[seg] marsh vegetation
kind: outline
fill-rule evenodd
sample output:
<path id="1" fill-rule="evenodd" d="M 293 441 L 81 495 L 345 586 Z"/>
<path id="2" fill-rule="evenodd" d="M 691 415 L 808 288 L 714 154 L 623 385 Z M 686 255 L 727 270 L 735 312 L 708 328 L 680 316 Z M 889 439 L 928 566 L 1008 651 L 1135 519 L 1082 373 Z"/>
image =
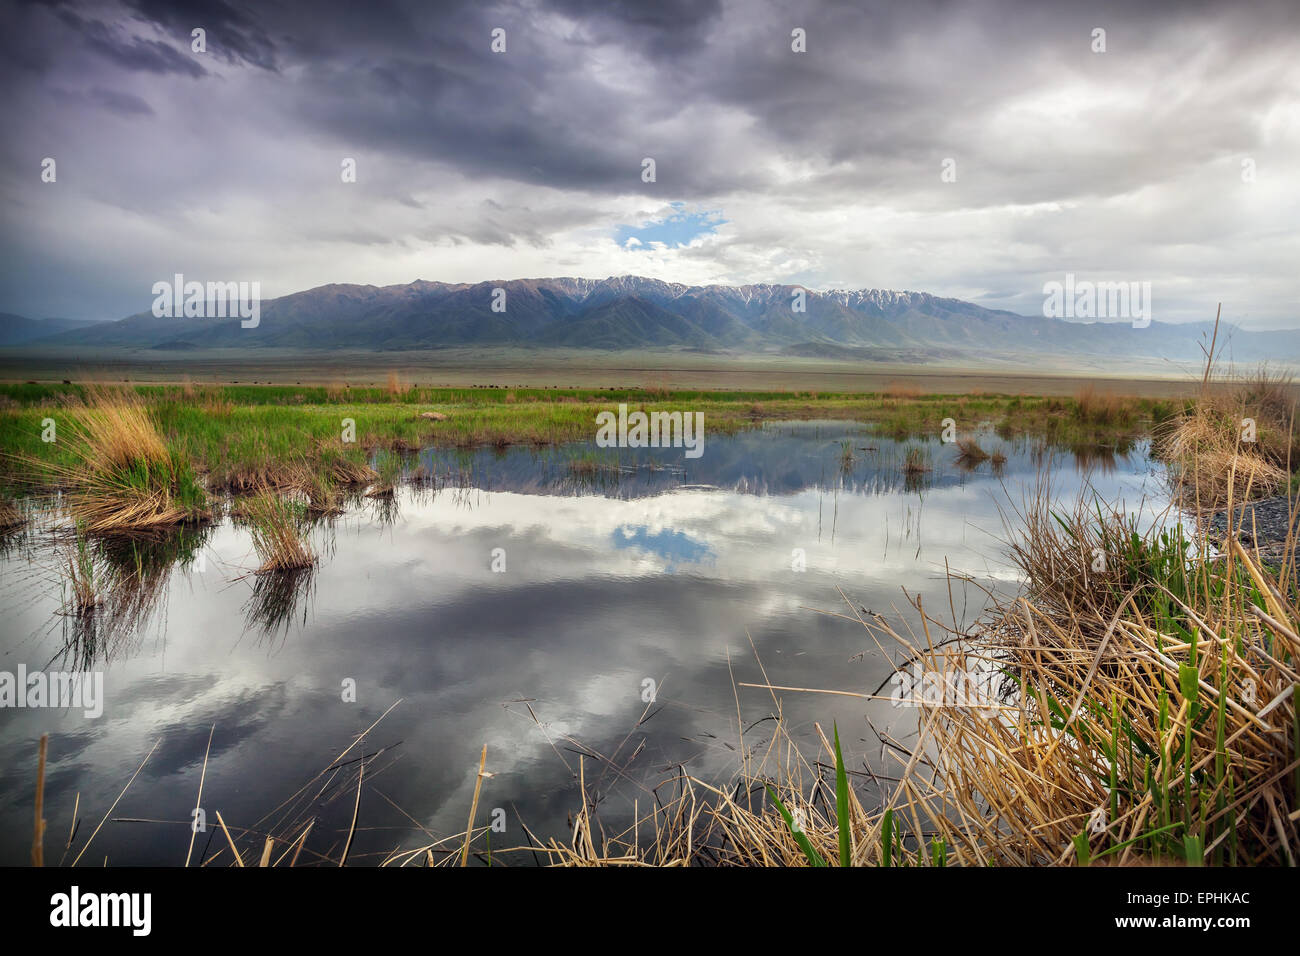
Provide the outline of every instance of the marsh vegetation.
<path id="1" fill-rule="evenodd" d="M 828 693 L 865 703 L 885 697 L 885 688 L 785 686 L 767 676 L 733 683 L 731 692 L 770 695 L 767 733 L 758 747 L 740 723 L 729 777 L 678 772 L 661 781 L 651 802 L 627 815 L 610 813 L 584 777 L 623 773 L 619 754 L 584 753 L 569 837 L 492 844 L 480 820 L 458 834 L 375 860 L 400 865 L 482 860 L 555 863 L 954 865 L 1178 862 L 1232 865 L 1288 863 L 1295 855 L 1297 627 L 1294 559 L 1265 559 L 1236 540 L 1184 525 L 1175 509 L 1154 523 L 1083 487 L 1073 504 L 1043 485 L 1005 514 L 1005 548 L 1022 584 L 1013 591 L 989 590 L 979 619 L 966 624 L 915 596 L 907 615 L 883 615 L 850 600 L 839 615 L 889 652 L 890 665 L 941 673 L 981 671 L 998 675 L 997 708 L 918 707 L 913 739 L 890 738 L 877 761 L 818 725 L 813 739 L 791 733 L 790 697 Z M 427 496 L 491 486 L 464 470 L 507 461 L 522 444 L 535 456 L 528 475 L 507 478 L 528 494 L 550 480 L 567 494 L 617 497 L 671 487 L 689 479 L 666 462 L 571 444 L 592 439 L 595 413 L 612 405 L 704 411 L 709 433 L 768 442 L 761 431 L 808 419 L 852 428 L 809 439 L 822 461 L 810 473 L 828 502 L 815 504 L 817 535 L 825 519 L 832 541 L 857 495 L 934 496 L 954 481 L 994 479 L 1065 450 L 1079 472 L 1101 476 L 1149 439 L 1168 470 L 1172 500 L 1192 513 L 1294 487 L 1294 389 L 1288 381 L 1265 374 L 1204 382 L 1197 400 L 1138 400 L 1085 388 L 1073 399 L 1018 396 L 937 396 L 901 387 L 870 395 L 530 389 L 426 389 L 395 378 L 385 388 L 5 386 L 2 390 L 6 539 L 39 518 L 57 531 L 65 655 L 86 666 L 119 652 L 166 598 L 173 568 L 192 563 L 212 528 L 244 534 L 255 558 L 220 574 L 248 580 L 243 627 L 261 635 L 287 635 L 308 621 L 336 520 L 363 512 L 376 528 L 393 528 Z M 676 567 L 708 559 L 708 549 L 674 532 L 619 525 L 603 539 Z M 703 473 L 752 493 L 786 492 L 794 462 L 784 453 L 770 463 Z M 307 817 L 284 818 L 272 834 L 273 859 L 335 862 L 328 848 L 305 849 Z M 260 853 L 239 830 L 213 862 Z M 946 417 L 960 424 L 954 444 L 936 441 Z M 918 518 L 905 511 L 904 540 L 918 534 Z M 57 441 L 40 441 L 46 419 L 57 425 Z M 1256 423 L 1255 442 L 1241 440 L 1245 417 Z M 972 586 L 965 575 L 945 588 Z"/>

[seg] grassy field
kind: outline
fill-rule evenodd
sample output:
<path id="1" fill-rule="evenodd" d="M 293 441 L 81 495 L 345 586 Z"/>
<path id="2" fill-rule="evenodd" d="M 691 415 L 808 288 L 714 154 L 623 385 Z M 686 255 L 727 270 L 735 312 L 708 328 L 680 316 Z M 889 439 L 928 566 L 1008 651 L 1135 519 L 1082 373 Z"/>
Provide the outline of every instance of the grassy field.
<path id="1" fill-rule="evenodd" d="M 302 467 L 343 479 L 362 479 L 379 451 L 402 452 L 422 447 L 541 446 L 594 438 L 596 413 L 625 402 L 631 409 L 704 412 L 706 430 L 724 434 L 778 420 L 845 420 L 863 422 L 896 437 L 938 436 L 949 418 L 961 435 L 992 426 L 1005 437 L 1032 434 L 1063 445 L 1114 443 L 1150 433 L 1153 426 L 1180 410 L 1176 401 L 1116 396 L 1085 387 L 1073 398 L 927 394 L 901 385 L 884 392 L 858 394 L 799 392 L 640 389 L 414 388 L 393 375 L 385 387 L 234 385 L 135 386 L 129 389 L 40 384 L 0 385 L 0 446 L 6 450 L 6 477 L 57 485 L 85 465 L 92 441 L 111 427 L 101 411 L 127 400 L 139 406 L 169 454 L 202 476 L 209 492 L 240 491 L 283 482 Z M 43 441 L 52 420 L 56 441 Z"/>
<path id="2" fill-rule="evenodd" d="M 1197 369 L 1179 363 L 1043 357 L 1031 367 L 1009 363 L 993 365 L 856 361 L 753 354 L 726 354 L 677 350 L 602 351 L 567 349 L 534 350 L 499 347 L 386 352 L 317 350 L 241 349 L 174 352 L 122 349 L 0 349 L 0 381 L 58 383 L 65 379 L 111 383 L 242 385 L 250 384 L 381 387 L 391 374 L 425 387 L 589 388 L 768 391 L 881 392 L 898 385 L 928 393 L 967 394 L 977 393 L 1069 397 L 1090 381 L 1098 390 L 1154 398 L 1173 398 L 1193 395 Z"/>

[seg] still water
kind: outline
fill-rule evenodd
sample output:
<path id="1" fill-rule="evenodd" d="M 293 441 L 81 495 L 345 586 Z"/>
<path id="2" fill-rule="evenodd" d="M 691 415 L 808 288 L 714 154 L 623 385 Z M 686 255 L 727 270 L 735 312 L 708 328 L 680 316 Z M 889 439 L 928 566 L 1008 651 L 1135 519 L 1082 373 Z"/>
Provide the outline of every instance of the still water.
<path id="1" fill-rule="evenodd" d="M 47 864 L 83 856 L 79 865 L 183 864 L 202 773 L 206 831 L 196 835 L 192 864 L 225 847 L 216 812 L 254 860 L 267 830 L 297 836 L 314 819 L 299 865 L 338 857 L 356 807 L 357 758 L 368 758 L 350 862 L 375 864 L 396 847 L 418 847 L 465 829 L 483 746 L 488 754 L 477 823 L 505 819 L 493 847 L 524 845 L 523 824 L 541 838 L 566 838 L 568 814 L 580 806 L 576 777 L 581 759 L 588 789 L 611 820 L 648 805 L 654 787 L 683 769 L 699 778 L 726 783 L 738 769 L 739 723 L 748 749 L 770 740 L 773 693 L 741 683 L 872 692 L 890 675 L 893 648 L 878 649 L 844 598 L 899 625 L 916 617 L 906 595 L 969 624 L 988 600 L 978 587 L 947 582 L 945 566 L 1006 594 L 1019 584 L 1004 554 L 1000 506 L 1019 505 L 1043 466 L 1051 469 L 1054 493 L 1067 501 L 1089 488 L 1136 511 L 1162 508 L 1163 478 L 1141 444 L 1124 454 L 1078 455 L 981 435 L 983 448 L 1008 460 L 965 467 L 949 445 L 893 442 L 849 423 L 783 423 L 729 437 L 709 435 L 702 458 L 687 459 L 676 449 L 600 452 L 600 468 L 584 468 L 595 448 L 422 453 L 419 464 L 440 478 L 433 487 L 404 486 L 390 499 L 365 499 L 310 532 L 319 563 L 314 572 L 274 584 L 249 572 L 258 564 L 247 531 L 228 518 L 196 538 L 149 553 L 100 547 L 94 556 L 109 593 L 92 625 L 59 614 L 68 539 L 41 527 L 5 542 L 0 562 L 0 671 L 92 669 L 103 674 L 103 714 L 90 719 L 80 710 L 0 708 L 0 865 L 28 861 L 39 737 L 50 734 L 45 799 Z M 880 701 L 782 691 L 785 731 L 815 752 L 814 721 L 838 724 L 852 763 L 875 765 L 882 749 L 869 724 L 906 742 L 916 714 Z M 908 478 L 902 469 L 908 447 L 927 453 L 931 471 Z M 330 774 L 317 776 L 386 713 Z M 75 804 L 81 821 L 66 853 Z"/>

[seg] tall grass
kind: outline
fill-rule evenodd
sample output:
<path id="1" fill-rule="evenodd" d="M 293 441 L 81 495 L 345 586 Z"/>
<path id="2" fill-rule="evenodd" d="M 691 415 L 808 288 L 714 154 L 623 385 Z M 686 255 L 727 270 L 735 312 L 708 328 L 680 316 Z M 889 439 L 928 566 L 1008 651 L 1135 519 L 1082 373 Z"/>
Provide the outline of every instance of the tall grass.
<path id="1" fill-rule="evenodd" d="M 306 538 L 305 523 L 305 506 L 298 502 L 292 501 L 270 489 L 264 489 L 244 503 L 243 514 L 261 564 L 257 570 L 259 574 L 288 571 L 310 567 L 314 564 L 315 557 Z"/>
<path id="2" fill-rule="evenodd" d="M 343 496 L 338 483 L 330 473 L 305 462 L 299 462 L 287 469 L 278 486 L 300 494 L 305 501 L 307 515 L 319 517 L 332 517 L 343 513 Z"/>
<path id="3" fill-rule="evenodd" d="M 924 394 L 921 388 L 913 384 L 896 381 L 889 383 L 883 393 L 886 398 L 897 400 L 914 400 L 919 398 Z"/>
<path id="4" fill-rule="evenodd" d="M 899 781 L 874 813 L 852 814 L 857 861 L 882 865 L 1073 865 L 1163 863 L 1195 865 L 1294 865 L 1300 846 L 1294 819 L 1300 803 L 1300 724 L 1297 720 L 1297 656 L 1300 652 L 1300 607 L 1294 585 L 1236 544 L 1225 558 L 1214 558 L 1174 524 L 1156 523 L 1148 528 L 1118 509 L 1083 500 L 1070 512 L 1054 511 L 1047 496 L 1039 494 L 1018 517 L 1010 553 L 1028 580 L 1023 594 L 994 608 L 973 633 L 950 631 L 923 611 L 923 644 L 874 617 L 868 627 L 900 645 L 929 674 L 954 674 L 984 667 L 999 676 L 1000 691 L 990 707 L 937 705 L 918 708 L 919 739 L 910 752 L 899 753 Z M 800 862 L 805 843 L 826 860 L 839 839 L 838 816 L 827 811 L 819 780 L 810 791 L 787 786 L 783 819 L 797 806 L 802 825 L 799 839 L 772 826 L 772 815 L 722 800 L 703 812 L 726 822 L 728 834 L 748 834 L 745 861 Z"/>
<path id="5" fill-rule="evenodd" d="M 78 533 L 74 543 L 69 546 L 63 558 L 64 586 L 62 613 L 71 616 L 81 618 L 91 615 L 102 602 L 99 580 L 91 547 L 85 535 Z"/>
<path id="6" fill-rule="evenodd" d="M 402 380 L 396 370 L 388 373 L 385 390 L 391 400 L 396 401 L 402 400 L 412 388 L 410 384 Z"/>
<path id="7" fill-rule="evenodd" d="M 1091 383 L 1078 390 L 1075 397 L 1075 415 L 1083 421 L 1094 424 L 1105 425 L 1129 420 L 1132 414 L 1133 404 L 1131 400 L 1110 392 L 1101 392 Z"/>
<path id="8" fill-rule="evenodd" d="M 63 419 L 63 431 L 56 440 L 65 444 L 71 459 L 44 464 L 32 462 L 68 489 L 67 509 L 87 533 L 97 534 L 164 527 L 209 516 L 207 497 L 187 457 L 168 446 L 141 400 L 133 392 L 92 389 L 86 393 L 87 404 L 72 408 Z"/>
<path id="9" fill-rule="evenodd" d="M 394 451 L 382 450 L 376 456 L 374 468 L 375 478 L 374 484 L 368 493 L 370 497 L 375 497 L 392 494 L 402 479 L 404 472 L 404 462 L 402 457 Z"/>
<path id="10" fill-rule="evenodd" d="M 1181 505 L 1192 511 L 1215 510 L 1249 498 L 1259 498 L 1287 492 L 1300 465 L 1300 390 L 1288 374 L 1272 371 L 1265 365 L 1244 376 L 1229 368 L 1221 371 L 1211 348 L 1207 355 L 1199 398 L 1158 430 L 1156 448 L 1170 464 L 1171 479 Z"/>
<path id="11" fill-rule="evenodd" d="M 1284 823 L 1296 808 L 1296 662 L 1300 613 L 1294 589 L 1236 544 L 1225 559 L 1212 558 L 1176 525 L 1158 524 L 1143 532 L 1135 518 L 1091 501 L 1066 514 L 1052 511 L 1044 495 L 1029 506 L 1012 544 L 1012 555 L 1028 579 L 1026 593 L 999 609 L 982 630 L 976 655 L 1002 672 L 1009 711 L 938 709 L 922 718 L 922 737 L 938 756 L 922 761 L 937 772 L 943 786 L 925 799 L 935 829 L 963 860 L 1011 864 L 1163 861 L 1249 865 L 1291 863 L 1300 845 L 1293 823 Z M 929 669 L 943 665 L 942 653 L 926 649 L 918 655 Z"/>

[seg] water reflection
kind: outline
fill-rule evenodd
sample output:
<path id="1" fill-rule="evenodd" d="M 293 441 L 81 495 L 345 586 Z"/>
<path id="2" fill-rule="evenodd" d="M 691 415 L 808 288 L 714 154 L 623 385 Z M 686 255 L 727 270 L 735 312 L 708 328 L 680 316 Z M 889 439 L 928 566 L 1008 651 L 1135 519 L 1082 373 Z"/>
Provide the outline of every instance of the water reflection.
<path id="1" fill-rule="evenodd" d="M 45 666 L 65 670 L 88 670 L 137 652 L 151 626 L 165 632 L 169 586 L 173 573 L 184 572 L 194 564 L 211 532 L 211 527 L 193 525 L 162 533 L 89 539 L 77 533 L 57 532 L 59 543 L 54 545 L 61 590 L 59 614 L 62 642 Z"/>
<path id="2" fill-rule="evenodd" d="M 915 715 L 878 702 L 741 689 L 743 682 L 870 691 L 888 677 L 897 648 L 878 648 L 840 596 L 902 628 L 909 617 L 901 588 L 969 623 L 984 605 L 984 589 L 1017 585 L 1002 553 L 997 503 L 1034 478 L 1040 462 L 1055 461 L 1059 495 L 1072 496 L 1090 479 L 1108 500 L 1158 494 L 1142 447 L 1113 454 L 1111 470 L 1036 445 L 979 435 L 983 450 L 1006 459 L 959 464 L 952 445 L 885 440 L 843 423 L 787 423 L 729 437 L 709 435 L 702 459 L 687 460 L 671 450 L 521 449 L 421 453 L 405 466 L 420 473 L 393 494 L 352 501 L 345 514 L 312 525 L 316 568 L 291 576 L 255 575 L 248 531 L 230 518 L 180 541 L 95 546 L 105 596 L 91 629 L 61 621 L 55 545 L 29 543 L 0 558 L 0 670 L 65 660 L 106 669 L 106 716 L 93 722 L 76 713 L 0 710 L 0 807 L 0 862 L 23 862 L 30 844 L 29 761 L 41 732 L 52 734 L 46 810 L 52 830 L 66 824 L 78 792 L 84 814 L 103 813 L 157 739 L 163 741 L 115 813 L 175 823 L 105 827 L 95 846 L 114 863 L 181 863 L 210 726 L 216 724 L 206 785 L 227 823 L 252 830 L 399 699 L 356 757 L 385 756 L 365 772 L 364 821 L 352 859 L 374 861 L 404 842 L 464 828 L 481 747 L 489 746 L 489 769 L 480 806 L 507 809 L 511 844 L 523 843 L 521 824 L 544 836 L 562 834 L 574 802 L 578 753 L 588 754 L 589 789 L 612 812 L 645 805 L 680 766 L 707 779 L 730 781 L 740 755 L 764 747 L 778 718 L 793 739 L 815 745 L 814 721 L 838 721 L 847 749 L 870 756 L 880 750 L 865 721 L 904 740 Z M 319 807 L 296 804 L 283 832 L 296 834 L 314 819 L 304 859 L 323 853 L 347 832 L 352 801 L 334 799 Z M 907 474 L 908 453 L 922 448 L 929 471 Z M 945 566 L 971 575 L 976 584 L 948 583 Z M 331 799 L 355 765 L 330 777 Z M 355 704 L 339 692 L 354 680 Z M 642 698 L 653 680 L 653 708 Z"/>
<path id="3" fill-rule="evenodd" d="M 252 593 L 243 606 L 245 632 L 255 632 L 263 639 L 273 639 L 287 635 L 293 626 L 305 627 L 308 622 L 314 594 L 315 566 L 265 572 L 253 575 Z"/>

